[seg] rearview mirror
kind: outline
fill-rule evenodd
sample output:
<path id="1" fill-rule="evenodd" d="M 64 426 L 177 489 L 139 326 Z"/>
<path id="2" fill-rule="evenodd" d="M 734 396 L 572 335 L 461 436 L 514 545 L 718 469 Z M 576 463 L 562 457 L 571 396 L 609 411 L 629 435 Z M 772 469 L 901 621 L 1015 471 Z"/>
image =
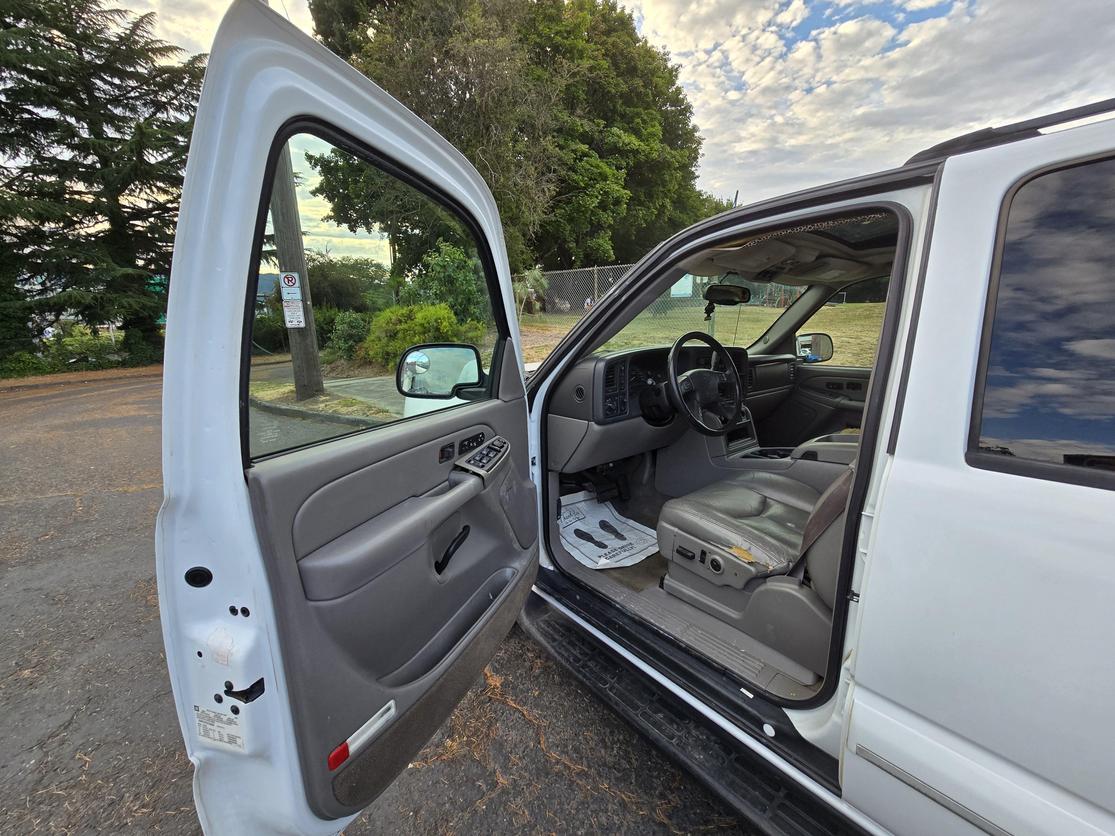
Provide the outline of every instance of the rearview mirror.
<path id="1" fill-rule="evenodd" d="M 721 305 L 732 306 L 749 302 L 752 295 L 748 287 L 728 284 L 711 284 L 705 288 L 703 298 L 714 305 Z"/>
<path id="2" fill-rule="evenodd" d="M 479 352 L 474 346 L 462 344 L 424 344 L 409 348 L 400 359 L 396 371 L 396 388 L 405 397 L 433 399 L 451 399 L 458 396 L 460 390 L 478 386 L 482 383 L 481 362 Z"/>
<path id="3" fill-rule="evenodd" d="M 807 363 L 824 362 L 831 359 L 834 353 L 834 347 L 832 339 L 829 335 L 822 333 L 814 333 L 810 334 L 800 334 L 796 336 L 796 354 Z"/>

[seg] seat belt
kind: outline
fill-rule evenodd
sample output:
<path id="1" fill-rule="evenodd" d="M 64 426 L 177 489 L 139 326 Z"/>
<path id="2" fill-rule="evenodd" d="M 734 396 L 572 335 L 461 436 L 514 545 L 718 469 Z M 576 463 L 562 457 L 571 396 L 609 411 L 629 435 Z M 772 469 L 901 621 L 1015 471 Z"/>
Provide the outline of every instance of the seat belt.
<path id="1" fill-rule="evenodd" d="M 854 478 L 854 465 L 846 469 L 821 495 L 806 522 L 797 558 L 790 570 L 786 574 L 799 580 L 803 579 L 806 562 L 805 558 L 809 550 L 829 526 L 845 511 Z"/>

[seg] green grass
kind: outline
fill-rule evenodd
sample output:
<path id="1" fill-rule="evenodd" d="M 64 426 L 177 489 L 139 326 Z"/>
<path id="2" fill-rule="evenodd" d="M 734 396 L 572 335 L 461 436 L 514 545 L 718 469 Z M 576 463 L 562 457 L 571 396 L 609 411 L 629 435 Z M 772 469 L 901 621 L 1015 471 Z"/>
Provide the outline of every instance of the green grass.
<path id="1" fill-rule="evenodd" d="M 882 323 L 884 303 L 855 303 L 823 307 L 801 328 L 801 333 L 822 332 L 831 335 L 834 345 L 834 357 L 827 364 L 867 367 L 872 365 Z M 702 308 L 694 306 L 674 309 L 660 315 L 643 312 L 604 345 L 606 351 L 672 344 L 683 332 L 706 329 Z M 712 335 L 725 344 L 746 346 L 753 342 L 783 313 L 785 309 L 750 305 L 716 314 Z M 525 315 L 520 320 L 525 362 L 541 361 L 581 317 L 581 313 Z"/>
<path id="2" fill-rule="evenodd" d="M 827 333 L 833 338 L 834 356 L 827 364 L 861 367 L 869 367 L 873 365 L 882 325 L 885 303 L 853 303 L 822 307 L 803 326 L 799 333 Z"/>

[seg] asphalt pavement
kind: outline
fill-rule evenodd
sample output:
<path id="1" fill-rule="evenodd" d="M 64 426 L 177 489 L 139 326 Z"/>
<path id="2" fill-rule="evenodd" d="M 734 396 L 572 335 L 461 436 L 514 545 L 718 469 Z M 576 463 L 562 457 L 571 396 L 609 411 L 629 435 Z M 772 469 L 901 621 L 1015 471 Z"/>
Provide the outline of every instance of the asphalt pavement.
<path id="1" fill-rule="evenodd" d="M 159 435 L 160 380 L 137 377 L 0 392 L 0 660 L 0 833 L 199 833 L 191 796 L 191 767 L 184 753 L 162 650 L 153 549 L 154 520 L 161 498 Z M 516 628 L 455 714 L 390 789 L 345 833 L 739 833 L 738 823 L 720 803 L 640 737 Z"/>

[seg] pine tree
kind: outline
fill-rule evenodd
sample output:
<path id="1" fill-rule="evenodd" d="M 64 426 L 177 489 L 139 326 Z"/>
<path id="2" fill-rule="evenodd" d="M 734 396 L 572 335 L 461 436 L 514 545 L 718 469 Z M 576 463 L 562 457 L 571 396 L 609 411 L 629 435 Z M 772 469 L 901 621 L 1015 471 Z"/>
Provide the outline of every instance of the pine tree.
<path id="1" fill-rule="evenodd" d="M 160 318 L 165 309 L 165 292 L 189 135 L 204 68 L 204 56 L 196 55 L 179 62 L 181 50 L 154 37 L 154 14 L 139 15 L 105 7 L 103 0 L 8 0 L 0 14 L 0 323 L 0 358 L 27 345 L 29 311 L 44 322 L 68 312 L 91 325 L 120 320 L 125 330 L 124 346 L 132 363 L 153 359 L 161 353 Z"/>

